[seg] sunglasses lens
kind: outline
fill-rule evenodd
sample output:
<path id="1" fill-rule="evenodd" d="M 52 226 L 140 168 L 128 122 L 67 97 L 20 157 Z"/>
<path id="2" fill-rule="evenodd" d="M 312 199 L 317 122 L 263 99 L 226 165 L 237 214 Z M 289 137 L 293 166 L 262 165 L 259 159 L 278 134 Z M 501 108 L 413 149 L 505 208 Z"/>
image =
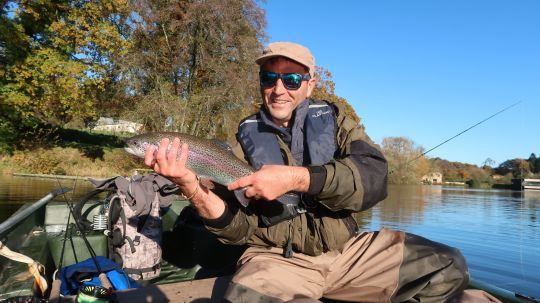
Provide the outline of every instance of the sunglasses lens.
<path id="1" fill-rule="evenodd" d="M 261 72 L 260 75 L 260 85 L 263 87 L 270 87 L 274 86 L 278 78 L 279 78 L 279 74 L 271 72 Z"/>
<path id="2" fill-rule="evenodd" d="M 288 74 L 283 74 L 282 77 L 283 84 L 284 84 L 286 88 L 291 89 L 297 89 L 301 86 L 302 80 L 302 76 L 299 74 L 294 73 L 290 73 Z"/>
<path id="3" fill-rule="evenodd" d="M 268 88 L 275 86 L 278 78 L 281 78 L 284 86 L 290 90 L 297 90 L 301 85 L 303 80 L 306 80 L 310 78 L 305 79 L 301 74 L 295 73 L 288 73 L 282 74 L 266 71 L 260 72 L 260 83 L 261 87 Z"/>

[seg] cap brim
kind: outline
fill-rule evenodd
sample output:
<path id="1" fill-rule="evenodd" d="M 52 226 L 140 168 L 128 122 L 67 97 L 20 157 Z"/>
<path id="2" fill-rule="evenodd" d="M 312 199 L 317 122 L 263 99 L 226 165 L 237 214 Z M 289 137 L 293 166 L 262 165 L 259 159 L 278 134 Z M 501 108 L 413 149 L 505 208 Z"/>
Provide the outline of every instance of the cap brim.
<path id="1" fill-rule="evenodd" d="M 300 62 L 296 59 L 286 55 L 280 54 L 267 54 L 269 55 L 264 55 L 256 59 L 255 62 L 260 66 L 264 65 L 265 62 L 270 59 L 276 57 L 283 57 L 293 61 L 303 66 L 307 69 L 311 76 L 315 75 L 314 74 L 314 71 L 311 70 L 309 66 L 307 66 L 303 63 Z"/>

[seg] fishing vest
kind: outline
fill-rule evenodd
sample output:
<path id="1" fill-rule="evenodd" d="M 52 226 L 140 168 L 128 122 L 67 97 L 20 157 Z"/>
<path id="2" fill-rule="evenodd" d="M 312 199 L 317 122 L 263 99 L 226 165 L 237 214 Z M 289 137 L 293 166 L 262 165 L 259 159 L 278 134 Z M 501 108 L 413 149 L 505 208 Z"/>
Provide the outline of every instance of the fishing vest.
<path id="1" fill-rule="evenodd" d="M 282 164 L 307 166 L 308 165 L 322 165 L 333 159 L 337 150 L 336 133 L 336 114 L 333 107 L 325 101 L 306 100 L 299 105 L 295 111 L 294 121 L 290 132 L 275 125 L 267 113 L 263 110 L 241 122 L 237 137 L 251 165 L 258 170 L 265 164 Z M 296 163 L 286 163 L 278 141 L 278 135 L 288 145 Z"/>
<path id="2" fill-rule="evenodd" d="M 279 127 L 273 122 L 268 114 L 263 110 L 240 123 L 237 138 L 243 149 L 251 165 L 259 169 L 265 164 L 292 165 L 322 165 L 332 160 L 337 149 L 336 134 L 336 115 L 332 106 L 326 102 L 306 100 L 296 108 L 293 123 L 290 131 Z M 259 221 L 265 226 L 271 226 L 283 221 L 293 218 L 299 214 L 304 213 L 315 205 L 310 198 L 305 196 L 301 193 L 288 193 L 276 199 L 279 203 L 263 203 L 258 207 Z M 288 145 L 293 158 L 291 161 L 285 161 L 288 157 L 282 153 L 278 136 Z"/>

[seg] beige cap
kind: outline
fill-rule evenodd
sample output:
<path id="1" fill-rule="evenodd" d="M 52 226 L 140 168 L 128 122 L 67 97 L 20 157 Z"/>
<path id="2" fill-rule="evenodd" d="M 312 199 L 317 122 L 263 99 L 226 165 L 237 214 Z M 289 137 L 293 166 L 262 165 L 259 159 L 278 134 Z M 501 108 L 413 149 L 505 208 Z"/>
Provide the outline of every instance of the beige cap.
<path id="1" fill-rule="evenodd" d="M 275 42 L 269 44 L 263 51 L 262 55 L 256 59 L 256 63 L 261 66 L 270 58 L 280 56 L 288 58 L 301 64 L 307 67 L 309 72 L 312 77 L 314 76 L 315 68 L 315 61 L 313 56 L 309 50 L 305 47 L 301 45 L 295 43 L 287 42 Z"/>

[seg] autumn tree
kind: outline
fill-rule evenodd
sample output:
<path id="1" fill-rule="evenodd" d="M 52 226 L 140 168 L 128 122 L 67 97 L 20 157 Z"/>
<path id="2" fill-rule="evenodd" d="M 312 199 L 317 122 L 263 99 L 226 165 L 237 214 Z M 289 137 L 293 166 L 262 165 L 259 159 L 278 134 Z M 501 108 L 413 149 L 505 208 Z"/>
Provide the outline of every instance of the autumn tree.
<path id="1" fill-rule="evenodd" d="M 430 172 L 432 167 L 427 159 L 422 154 L 424 151 L 422 147 L 418 146 L 410 139 L 403 137 L 388 137 L 383 139 L 382 144 L 382 150 L 388 162 L 389 168 L 389 182 L 395 184 L 410 184 L 419 183 L 422 176 Z"/>
<path id="2" fill-rule="evenodd" d="M 112 54 L 121 55 L 123 51 L 129 48 L 129 43 L 122 34 L 122 29 L 129 12 L 127 1 L 120 0 L 94 1 L 20 1 L 3 1 L 0 33 L 4 42 L 3 49 L 5 61 L 2 67 L 2 88 L 0 92 L 2 114 L 0 119 L 26 125 L 41 123 L 62 126 L 73 119 L 89 120 L 95 117 L 98 104 L 111 79 Z"/>
<path id="3" fill-rule="evenodd" d="M 430 161 L 434 167 L 438 167 L 438 169 L 443 175 L 443 180 L 447 181 L 458 182 L 466 182 L 472 179 L 480 183 L 493 183 L 493 181 L 490 177 L 491 171 L 490 167 L 487 163 L 493 164 L 492 160 L 488 158 L 484 163 L 484 164 L 481 168 L 475 165 L 466 163 L 456 162 L 446 160 L 439 158 L 431 158 Z"/>
<path id="4" fill-rule="evenodd" d="M 135 47 L 123 63 L 125 86 L 128 93 L 119 97 L 129 101 L 132 106 L 124 115 L 143 122 L 148 129 L 163 129 L 163 122 L 170 116 L 172 121 L 171 129 L 200 136 L 223 137 L 233 134 L 240 119 L 254 108 L 259 101 L 258 84 L 258 71 L 253 61 L 261 53 L 265 25 L 264 12 L 251 0 L 209 0 L 205 1 L 133 1 L 133 8 L 136 15 L 133 24 L 133 36 Z"/>
<path id="5" fill-rule="evenodd" d="M 514 159 L 506 160 L 498 166 L 495 170 L 496 173 L 502 175 L 511 174 L 515 178 L 523 178 L 528 177 L 531 173 L 530 164 L 527 160 L 519 158 Z"/>
<path id="6" fill-rule="evenodd" d="M 322 67 L 316 67 L 315 78 L 318 80 L 312 94 L 311 98 L 319 100 L 326 100 L 334 103 L 339 104 L 345 109 L 345 114 L 356 122 L 360 124 L 360 119 L 350 104 L 345 98 L 337 96 L 335 93 L 335 83 L 332 76 L 331 72 L 326 69 Z"/>
<path id="7" fill-rule="evenodd" d="M 12 0 L 0 2 L 2 9 L 0 17 L 0 82 L 0 137 L 14 139 L 19 127 L 47 124 L 61 127 L 78 120 L 80 127 L 100 116 L 109 116 L 142 122 L 148 130 L 162 130 L 167 119 L 169 129 L 201 136 L 225 138 L 235 133 L 239 120 L 258 108 L 261 102 L 258 80 L 258 68 L 254 61 L 261 53 L 266 37 L 264 31 L 266 24 L 264 12 L 258 5 L 258 0 L 204 0 L 200 1 L 116 0 L 95 1 L 83 0 L 45 1 Z M 356 121 L 360 120 L 346 100 L 334 94 L 335 85 L 329 71 L 320 68 L 316 71 L 320 80 L 313 97 L 342 104 L 347 114 Z"/>

